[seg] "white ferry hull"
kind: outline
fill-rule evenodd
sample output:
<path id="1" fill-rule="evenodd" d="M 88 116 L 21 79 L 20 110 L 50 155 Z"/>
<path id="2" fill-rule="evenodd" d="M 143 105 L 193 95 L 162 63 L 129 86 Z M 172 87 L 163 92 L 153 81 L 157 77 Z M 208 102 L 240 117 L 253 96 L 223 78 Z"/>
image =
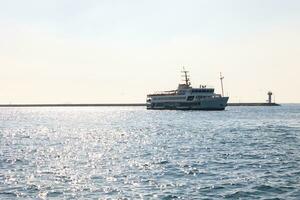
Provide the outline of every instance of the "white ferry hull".
<path id="1" fill-rule="evenodd" d="M 229 97 L 224 97 L 223 93 L 223 85 L 222 80 L 224 77 L 220 77 L 222 85 L 222 95 L 214 93 L 214 87 L 207 87 L 204 85 L 200 85 L 199 88 L 193 88 L 191 85 L 190 80 L 188 75 L 188 71 L 183 70 L 185 83 L 179 84 L 177 89 L 173 90 L 158 92 L 152 94 L 148 94 L 146 99 L 147 105 L 147 109 L 160 110 L 223 110 L 226 108 Z"/>
<path id="2" fill-rule="evenodd" d="M 226 108 L 229 97 L 220 97 L 218 98 L 209 98 L 198 101 L 193 101 L 189 102 L 185 101 L 179 102 L 173 101 L 175 102 L 162 102 L 148 103 L 147 105 L 147 109 L 152 110 L 150 109 L 157 110 L 223 110 Z"/>

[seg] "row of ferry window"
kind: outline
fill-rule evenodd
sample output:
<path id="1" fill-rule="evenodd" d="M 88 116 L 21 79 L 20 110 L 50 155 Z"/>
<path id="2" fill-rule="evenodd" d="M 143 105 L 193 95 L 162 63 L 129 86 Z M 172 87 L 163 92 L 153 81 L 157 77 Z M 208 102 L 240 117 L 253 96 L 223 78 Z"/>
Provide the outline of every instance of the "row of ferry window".
<path id="1" fill-rule="evenodd" d="M 153 100 L 184 100 L 187 98 L 185 97 L 157 97 L 153 98 Z M 209 96 L 197 96 L 194 98 L 199 99 L 207 98 Z M 195 97 L 193 96 L 188 96 L 191 97 Z"/>
<path id="2" fill-rule="evenodd" d="M 156 97 L 152 99 L 156 100 L 184 100 L 187 98 L 185 97 Z"/>
<path id="3" fill-rule="evenodd" d="M 214 89 L 192 89 L 192 93 L 210 93 L 214 92 Z"/>
<path id="4" fill-rule="evenodd" d="M 163 106 L 168 107 L 183 106 L 196 106 L 201 105 L 201 102 L 188 102 L 190 103 L 183 102 L 170 104 L 169 102 L 167 103 L 152 103 L 152 106 Z"/>
<path id="5" fill-rule="evenodd" d="M 209 97 L 210 96 L 196 96 L 196 99 L 201 99 Z"/>

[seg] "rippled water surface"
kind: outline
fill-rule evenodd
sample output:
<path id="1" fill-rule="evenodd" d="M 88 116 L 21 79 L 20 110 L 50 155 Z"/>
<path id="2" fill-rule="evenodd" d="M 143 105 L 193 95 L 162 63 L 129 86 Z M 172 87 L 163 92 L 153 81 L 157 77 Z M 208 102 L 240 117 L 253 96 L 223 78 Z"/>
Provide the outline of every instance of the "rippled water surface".
<path id="1" fill-rule="evenodd" d="M 190 199 L 300 199 L 300 105 L 285 105 L 278 107 L 228 107 L 226 111 L 148 111 L 141 107 L 95 107 L 85 108 L 81 107 L 57 108 L 0 108 L 0 199 L 12 199 L 16 198 L 35 199 L 98 199 L 134 199 L 138 198 L 171 199 L 175 198 Z"/>

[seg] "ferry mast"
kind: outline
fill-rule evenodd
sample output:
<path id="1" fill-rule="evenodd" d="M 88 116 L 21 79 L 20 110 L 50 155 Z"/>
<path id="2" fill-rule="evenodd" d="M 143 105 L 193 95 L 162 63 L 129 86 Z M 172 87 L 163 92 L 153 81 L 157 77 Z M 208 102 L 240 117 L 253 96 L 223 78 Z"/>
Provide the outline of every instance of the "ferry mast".
<path id="1" fill-rule="evenodd" d="M 224 75 L 223 77 L 221 71 L 220 73 L 220 79 L 221 83 L 222 95 L 224 98 L 224 94 L 223 83 Z"/>
<path id="2" fill-rule="evenodd" d="M 189 86 L 191 85 L 188 73 L 190 72 L 184 69 L 186 68 L 183 67 L 182 73 L 184 73 L 183 78 L 184 76 L 184 80 L 182 80 L 186 82 L 184 83 Z"/>

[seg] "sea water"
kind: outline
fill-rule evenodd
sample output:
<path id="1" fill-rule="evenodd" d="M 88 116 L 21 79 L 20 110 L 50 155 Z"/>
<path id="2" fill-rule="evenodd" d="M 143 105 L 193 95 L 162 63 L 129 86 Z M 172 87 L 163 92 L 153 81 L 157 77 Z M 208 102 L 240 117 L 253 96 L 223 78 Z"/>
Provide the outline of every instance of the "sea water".
<path id="1" fill-rule="evenodd" d="M 300 104 L 289 104 L 278 107 L 227 107 L 225 111 L 163 111 L 147 110 L 143 107 L 61 107 L 39 108 L 0 108 L 0 199 L 165 199 L 300 199 Z"/>

